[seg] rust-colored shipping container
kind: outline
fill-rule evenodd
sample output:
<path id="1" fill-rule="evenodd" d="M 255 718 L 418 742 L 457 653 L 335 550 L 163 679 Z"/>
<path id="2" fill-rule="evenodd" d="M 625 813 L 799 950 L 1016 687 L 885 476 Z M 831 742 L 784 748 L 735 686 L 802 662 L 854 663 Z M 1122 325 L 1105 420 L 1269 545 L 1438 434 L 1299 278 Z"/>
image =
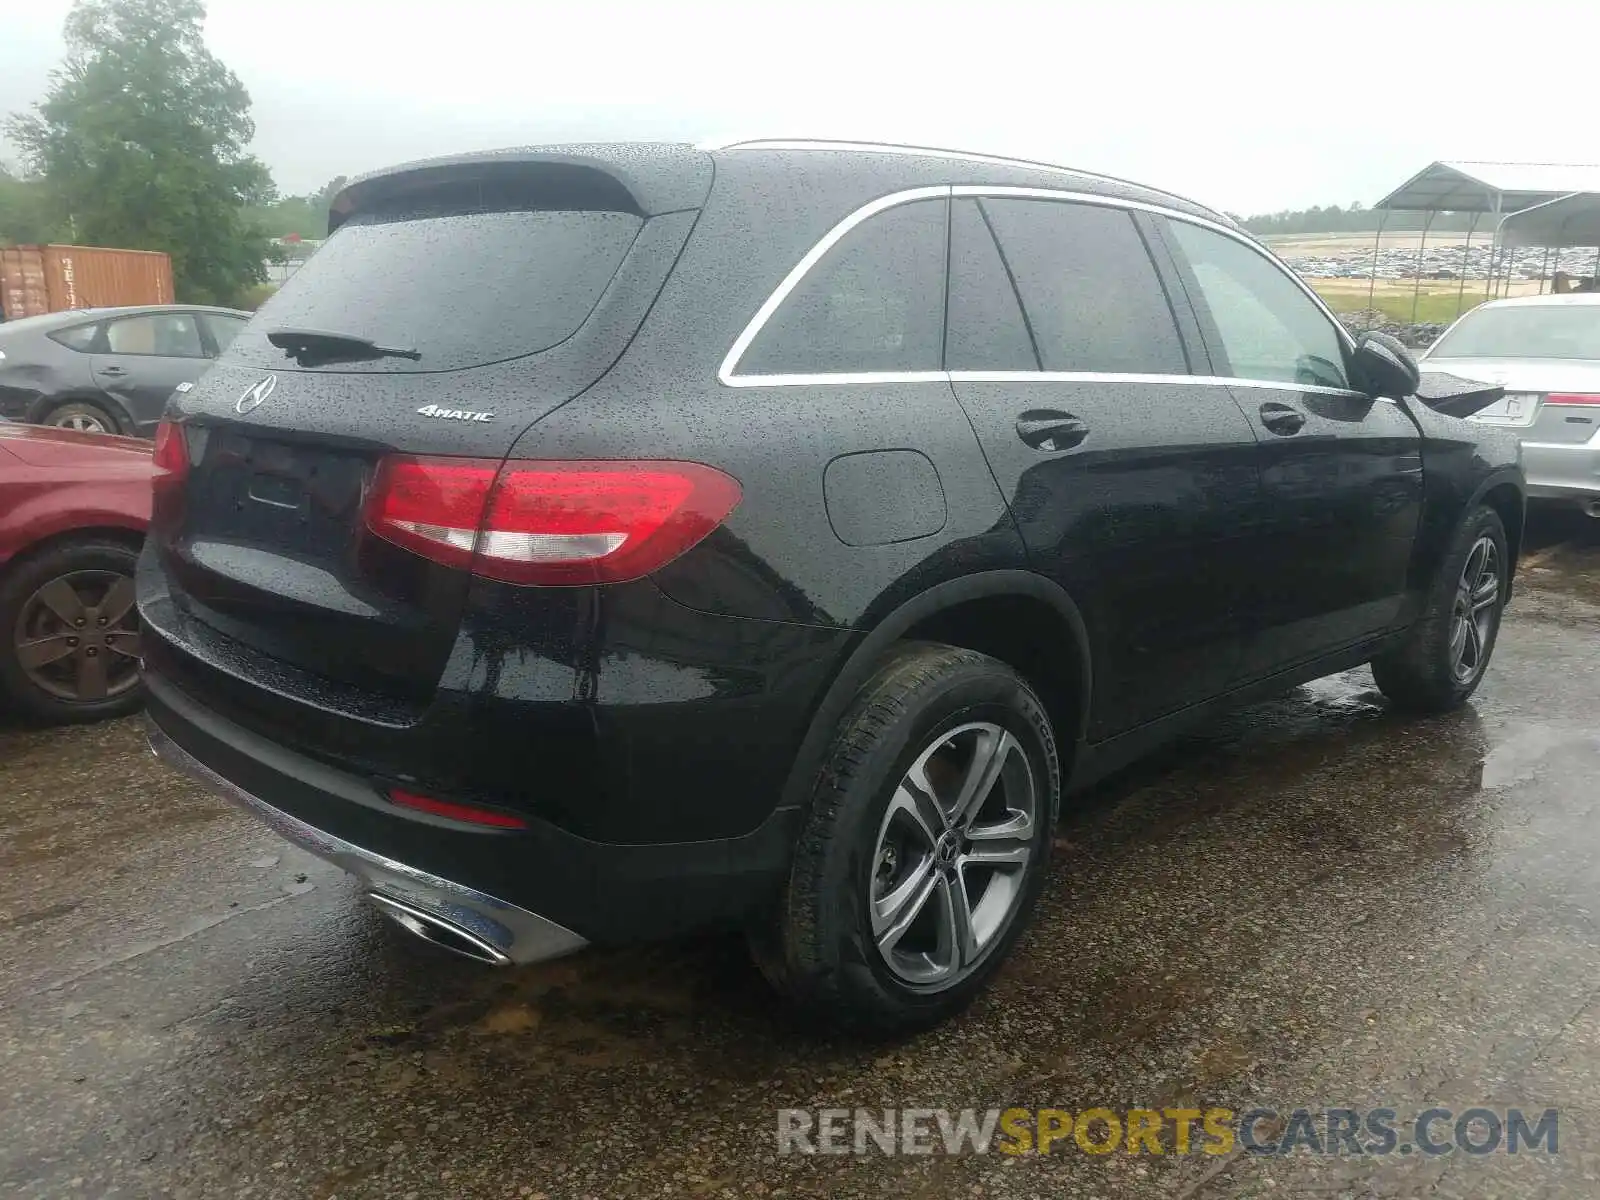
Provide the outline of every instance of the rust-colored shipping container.
<path id="1" fill-rule="evenodd" d="M 63 310 L 93 307 L 173 303 L 171 259 L 166 253 L 134 250 L 61 245 L 0 246 L 0 309 L 7 320 Z"/>

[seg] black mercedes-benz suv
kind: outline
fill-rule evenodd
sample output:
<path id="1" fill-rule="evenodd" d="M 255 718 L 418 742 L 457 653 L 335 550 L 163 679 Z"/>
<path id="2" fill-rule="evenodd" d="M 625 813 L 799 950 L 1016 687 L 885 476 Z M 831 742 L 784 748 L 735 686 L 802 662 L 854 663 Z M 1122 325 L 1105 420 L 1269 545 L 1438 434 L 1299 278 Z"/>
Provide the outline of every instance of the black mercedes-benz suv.
<path id="1" fill-rule="evenodd" d="M 1424 711 L 1459 704 L 1483 677 L 1512 580 L 1525 503 L 1514 438 L 1454 416 L 1494 397 L 1453 383 L 1419 403 L 1417 368 L 1397 342 L 1351 338 L 1305 285 L 1224 216 L 1158 190 L 1039 164 L 918 148 L 768 141 L 707 149 L 675 145 L 575 145 L 424 161 L 356 180 L 334 200 L 329 241 L 253 319 L 198 385 L 173 397 L 158 436 L 156 514 L 137 580 L 153 749 L 298 843 L 360 876 L 375 903 L 414 933 L 492 963 L 525 963 L 583 947 L 718 926 L 746 929 L 767 976 L 817 1014 L 876 1027 L 915 1026 L 954 1011 L 987 982 L 1021 932 L 1042 885 L 1061 799 L 1215 708 L 1367 662 L 1395 703 Z"/>

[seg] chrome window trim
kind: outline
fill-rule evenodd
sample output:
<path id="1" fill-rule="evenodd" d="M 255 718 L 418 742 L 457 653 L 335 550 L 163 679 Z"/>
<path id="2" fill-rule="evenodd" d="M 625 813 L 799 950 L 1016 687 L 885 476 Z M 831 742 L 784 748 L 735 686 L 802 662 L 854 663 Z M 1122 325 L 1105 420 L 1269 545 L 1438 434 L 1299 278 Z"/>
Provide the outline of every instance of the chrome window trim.
<path id="1" fill-rule="evenodd" d="M 816 263 L 851 230 L 871 217 L 896 206 L 939 197 L 995 197 L 1051 200 L 1138 211 L 1186 222 L 1220 233 L 1255 251 L 1295 283 L 1333 325 L 1346 351 L 1354 349 L 1354 339 L 1314 291 L 1277 257 L 1248 236 L 1215 221 L 1141 201 L 1057 189 L 1003 185 L 962 184 L 921 186 L 884 195 L 864 204 L 839 221 L 812 246 L 761 305 L 727 351 L 718 369 L 718 381 L 731 388 L 902 382 L 926 382 L 969 376 L 975 373 L 934 371 L 743 375 L 735 374 L 740 359 L 778 308 Z M 1244 387 L 1266 387 L 1341 395 L 1366 395 L 1358 390 L 1268 381 L 1185 375 L 1149 375 L 1109 372 L 1040 372 L 976 373 L 1019 381 L 1026 379 L 1089 382 L 1206 382 L 1214 379 Z M 746 148 L 757 146 L 780 148 L 781 143 L 744 143 Z"/>
<path id="2" fill-rule="evenodd" d="M 945 372 L 952 383 L 1013 382 L 1080 382 L 1178 384 L 1206 386 L 1222 386 L 1289 391 L 1303 393 L 1366 398 L 1365 393 L 1350 389 L 1269 380 L 1169 373 L 1097 372 L 962 371 Z"/>
<path id="3" fill-rule="evenodd" d="M 784 386 L 838 378 L 834 373 L 787 375 L 757 375 L 735 376 L 734 370 L 739 360 L 776 310 L 817 262 L 851 230 L 869 218 L 892 207 L 927 199 L 948 198 L 951 190 L 949 185 L 932 185 L 891 193 L 864 204 L 836 224 L 801 258 L 757 311 L 730 347 L 718 369 L 718 378 L 725 386 Z M 926 375 L 931 372 L 889 373 L 868 373 L 847 374 L 846 379 L 867 383 L 867 376 L 890 374 Z M 930 373 L 942 376 L 942 370 Z"/>

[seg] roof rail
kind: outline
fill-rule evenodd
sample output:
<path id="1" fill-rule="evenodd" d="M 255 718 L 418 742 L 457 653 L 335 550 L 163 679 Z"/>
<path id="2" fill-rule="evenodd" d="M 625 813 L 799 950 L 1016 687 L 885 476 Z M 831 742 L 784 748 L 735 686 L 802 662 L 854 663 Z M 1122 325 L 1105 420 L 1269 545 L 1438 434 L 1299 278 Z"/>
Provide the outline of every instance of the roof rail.
<path id="1" fill-rule="evenodd" d="M 953 159 L 1004 166 L 1017 166 L 1058 172 L 1138 188 L 1213 212 L 1209 207 L 1173 192 L 1123 178 L 1036 160 L 1006 156 L 1001 156 L 923 145 L 820 138 L 764 138 L 702 143 L 697 148 L 704 150 L 826 150 L 890 153 Z"/>

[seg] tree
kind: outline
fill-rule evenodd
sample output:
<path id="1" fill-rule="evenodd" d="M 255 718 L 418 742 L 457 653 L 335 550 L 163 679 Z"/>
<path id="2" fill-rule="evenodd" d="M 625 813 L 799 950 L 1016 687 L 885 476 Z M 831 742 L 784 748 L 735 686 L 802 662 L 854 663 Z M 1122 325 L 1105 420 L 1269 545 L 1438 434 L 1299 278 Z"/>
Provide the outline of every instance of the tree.
<path id="1" fill-rule="evenodd" d="M 76 0 L 64 28 L 69 53 L 34 112 L 12 116 L 7 128 L 57 211 L 67 217 L 74 239 L 82 243 L 166 251 L 172 256 L 177 294 L 188 302 L 228 303 L 248 286 L 264 281 L 268 239 L 245 217 L 245 205 L 269 202 L 275 195 L 269 172 L 247 149 L 254 132 L 248 95 L 236 76 L 205 48 L 202 27 L 205 11 L 202 0 Z"/>
<path id="2" fill-rule="evenodd" d="M 341 174 L 328 182 L 311 198 L 325 218 L 334 198 L 346 186 L 349 181 L 348 177 Z"/>
<path id="3" fill-rule="evenodd" d="M 0 245 L 43 243 L 59 239 L 63 231 L 59 228 L 42 181 L 20 177 L 0 163 Z"/>

